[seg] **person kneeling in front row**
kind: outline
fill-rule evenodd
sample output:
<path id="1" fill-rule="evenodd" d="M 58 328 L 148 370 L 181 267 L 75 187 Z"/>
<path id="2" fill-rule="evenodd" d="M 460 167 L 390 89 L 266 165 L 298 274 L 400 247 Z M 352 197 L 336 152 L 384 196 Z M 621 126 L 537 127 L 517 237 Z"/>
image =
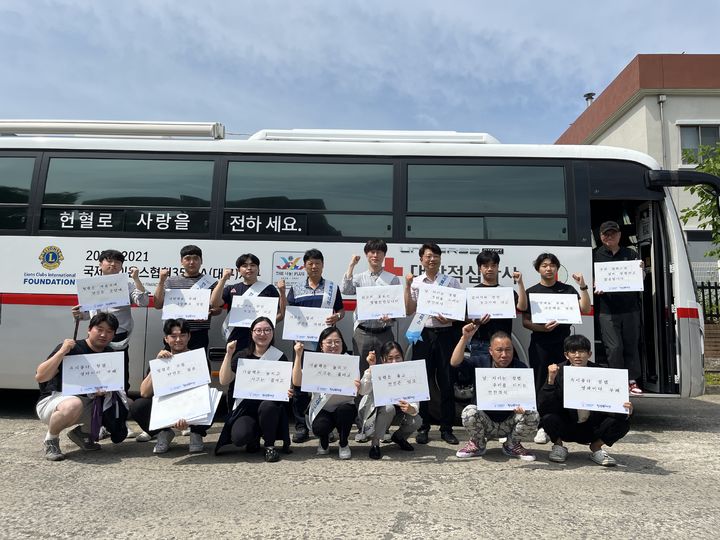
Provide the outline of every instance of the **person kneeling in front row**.
<path id="1" fill-rule="evenodd" d="M 171 442 L 175 436 L 174 429 L 184 430 L 189 428 L 190 432 L 189 453 L 200 453 L 204 451 L 204 444 L 203 439 L 207 434 L 208 426 L 198 425 L 189 425 L 185 419 L 178 420 L 173 426 L 158 430 L 150 430 L 150 426 L 154 391 L 152 378 L 152 374 L 149 369 L 147 374 L 140 387 L 141 397 L 135 400 L 131 406 L 131 415 L 144 432 L 157 439 L 153 454 L 163 454 L 169 451 Z M 191 338 L 191 327 L 186 319 L 167 319 L 163 326 L 164 340 L 171 351 L 161 350 L 156 358 L 168 360 L 170 366 L 174 360 L 173 356 L 190 351 L 189 345 Z"/>
<path id="2" fill-rule="evenodd" d="M 562 442 L 573 442 L 588 444 L 591 452 L 590 459 L 597 464 L 604 466 L 614 466 L 617 462 L 603 449 L 603 445 L 611 446 L 627 434 L 630 428 L 629 417 L 632 413 L 633 408 L 630 402 L 623 403 L 628 414 L 609 413 L 585 410 L 567 409 L 563 407 L 563 373 L 565 367 L 597 367 L 594 363 L 588 363 L 592 353 L 590 341 L 583 335 L 571 335 L 564 340 L 564 354 L 567 360 L 559 364 L 551 364 L 548 368 L 548 376 L 538 395 L 538 406 L 544 428 L 553 445 L 549 455 L 549 461 L 560 463 L 567 461 L 568 450 Z"/>
<path id="3" fill-rule="evenodd" d="M 112 314 L 102 312 L 95 315 L 90 319 L 87 338 L 83 340 L 65 339 L 63 343 L 57 346 L 46 360 L 41 363 L 36 370 L 35 379 L 39 384 L 40 398 L 36 406 L 36 412 L 40 420 L 49 426 L 43 445 L 45 458 L 50 461 L 60 461 L 66 459 L 60 448 L 59 434 L 65 429 L 77 424 L 75 428 L 68 432 L 68 438 L 83 450 L 98 450 L 102 447 L 97 443 L 99 428 L 98 419 L 93 419 L 94 405 L 97 398 L 103 398 L 101 413 L 105 410 L 105 394 L 67 395 L 62 394 L 62 363 L 66 356 L 113 352 L 110 344 L 118 327 L 118 319 Z M 113 434 L 113 442 L 119 442 L 127 436 L 127 430 L 123 419 L 118 432 Z M 123 393 L 111 393 L 108 397 L 115 400 L 119 394 L 124 402 L 113 410 L 126 412 L 126 398 Z"/>
<path id="4" fill-rule="evenodd" d="M 537 430 L 539 417 L 536 411 L 526 411 L 521 407 L 517 407 L 513 410 L 495 411 L 478 410 L 477 405 L 468 405 L 463 410 L 461 416 L 463 426 L 468 430 L 471 439 L 455 454 L 459 458 L 481 457 L 486 452 L 486 441 L 489 439 L 508 438 L 502 445 L 502 450 L 505 455 L 527 461 L 535 461 L 535 455 L 522 446 L 521 441 L 531 439 Z M 510 336 L 502 331 L 497 331 L 490 337 L 489 350 L 491 361 L 491 368 L 524 368 L 527 367 L 514 357 L 514 350 Z M 478 328 L 477 324 L 471 323 L 463 327 L 463 334 L 451 357 L 451 365 L 458 365 L 462 360 L 466 345 Z"/>
<path id="5" fill-rule="evenodd" d="M 375 407 L 372 377 L 373 366 L 377 363 L 376 352 L 371 350 L 367 356 L 368 368 L 361 379 L 359 392 L 363 397 L 360 403 L 360 416 L 363 420 L 361 433 L 372 439 L 369 455 L 370 459 L 381 459 L 382 455 L 379 444 L 380 437 L 384 435 L 392 423 L 396 423 L 400 427 L 392 434 L 391 439 L 402 451 L 414 451 L 413 447 L 406 439 L 419 429 L 422 423 L 422 418 L 418 415 L 419 409 L 418 403 L 400 400 L 398 405 L 391 404 Z M 381 364 L 403 362 L 404 356 L 401 347 L 396 341 L 388 341 L 380 349 Z"/>

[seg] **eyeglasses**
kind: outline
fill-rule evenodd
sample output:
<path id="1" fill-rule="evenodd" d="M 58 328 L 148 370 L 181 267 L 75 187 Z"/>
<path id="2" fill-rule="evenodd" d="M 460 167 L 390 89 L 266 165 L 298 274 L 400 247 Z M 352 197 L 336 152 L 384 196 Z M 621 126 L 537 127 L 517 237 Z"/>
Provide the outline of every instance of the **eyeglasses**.
<path id="1" fill-rule="evenodd" d="M 264 334 L 268 335 L 273 333 L 273 329 L 269 328 L 256 328 L 252 330 L 255 335 L 260 335 Z"/>
<path id="2" fill-rule="evenodd" d="M 332 346 L 341 346 L 342 344 L 342 340 L 336 339 L 338 340 L 325 340 L 321 343 L 323 343 L 323 345 Z"/>
<path id="3" fill-rule="evenodd" d="M 184 339 L 188 337 L 188 335 L 186 334 L 171 334 L 166 336 L 168 339 L 175 340 Z"/>

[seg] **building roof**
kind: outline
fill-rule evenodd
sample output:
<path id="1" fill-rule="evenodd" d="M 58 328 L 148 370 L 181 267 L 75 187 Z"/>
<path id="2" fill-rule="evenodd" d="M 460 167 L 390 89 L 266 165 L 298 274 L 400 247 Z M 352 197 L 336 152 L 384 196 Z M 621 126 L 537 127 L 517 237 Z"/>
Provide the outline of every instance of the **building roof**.
<path id="1" fill-rule="evenodd" d="M 674 91 L 685 91 L 720 90 L 720 54 L 641 54 L 636 56 L 632 60 L 608 86 L 557 140 L 555 144 L 587 144 L 598 130 L 616 115 L 628 109 L 646 95 L 657 93 L 670 93 Z"/>

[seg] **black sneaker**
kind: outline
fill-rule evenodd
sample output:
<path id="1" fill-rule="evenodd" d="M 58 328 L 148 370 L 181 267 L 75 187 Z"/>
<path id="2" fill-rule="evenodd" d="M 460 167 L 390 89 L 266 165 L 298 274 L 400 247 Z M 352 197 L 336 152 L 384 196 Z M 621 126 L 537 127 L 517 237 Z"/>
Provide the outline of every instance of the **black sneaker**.
<path id="1" fill-rule="evenodd" d="M 400 436 L 396 432 L 391 435 L 391 441 L 397 445 L 401 450 L 406 451 L 414 451 L 414 448 L 407 440 Z"/>
<path id="2" fill-rule="evenodd" d="M 81 426 L 79 425 L 73 429 L 68 432 L 68 438 L 80 448 L 86 451 L 95 451 L 101 449 L 101 445 L 96 442 L 93 442 L 90 438 L 90 434 L 84 433 L 81 430 Z"/>
<path id="3" fill-rule="evenodd" d="M 265 454 L 264 458 L 265 462 L 277 462 L 280 460 L 280 456 L 277 450 L 273 447 L 266 447 L 265 450 Z"/>
<path id="4" fill-rule="evenodd" d="M 379 445 L 371 445 L 369 452 L 369 458 L 375 460 L 380 460 L 382 456 L 381 451 Z"/>
<path id="5" fill-rule="evenodd" d="M 423 431 L 418 431 L 416 435 L 416 442 L 419 444 L 427 444 L 429 440 L 428 430 L 421 430 Z"/>
<path id="6" fill-rule="evenodd" d="M 59 438 L 55 438 L 43 441 L 44 455 L 45 459 L 51 461 L 61 461 L 65 459 L 65 455 L 61 452 L 59 444 Z"/>
<path id="7" fill-rule="evenodd" d="M 446 431 L 441 431 L 441 436 L 442 440 L 451 445 L 458 445 L 459 443 L 458 439 L 455 436 L 451 430 L 444 430 Z"/>
<path id="8" fill-rule="evenodd" d="M 292 435 L 292 442 L 297 443 L 302 443 L 307 441 L 310 439 L 309 432 L 306 428 L 296 428 L 296 432 Z"/>

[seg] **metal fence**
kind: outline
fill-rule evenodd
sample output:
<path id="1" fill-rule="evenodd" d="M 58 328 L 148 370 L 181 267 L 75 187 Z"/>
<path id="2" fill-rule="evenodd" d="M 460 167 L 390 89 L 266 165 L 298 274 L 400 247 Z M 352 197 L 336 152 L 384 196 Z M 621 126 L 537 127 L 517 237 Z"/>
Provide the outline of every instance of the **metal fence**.
<path id="1" fill-rule="evenodd" d="M 711 282 L 716 283 L 719 281 L 720 267 L 718 266 L 718 262 L 691 262 L 692 272 L 695 279 L 696 283 L 700 283 Z"/>
<path id="2" fill-rule="evenodd" d="M 697 285 L 697 293 L 698 301 L 703 307 L 705 322 L 720 323 L 720 283 L 714 282 L 704 282 Z"/>

